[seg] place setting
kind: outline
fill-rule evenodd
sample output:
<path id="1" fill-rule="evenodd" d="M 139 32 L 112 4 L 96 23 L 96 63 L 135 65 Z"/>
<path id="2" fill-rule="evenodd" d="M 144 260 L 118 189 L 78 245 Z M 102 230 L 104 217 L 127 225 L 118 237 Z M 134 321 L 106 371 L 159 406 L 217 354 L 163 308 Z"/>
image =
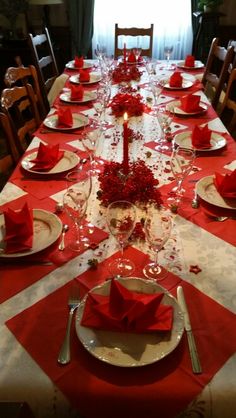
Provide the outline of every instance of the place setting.
<path id="1" fill-rule="evenodd" d="M 222 135 L 209 129 L 207 124 L 203 127 L 199 127 L 198 125 L 195 125 L 192 131 L 186 131 L 179 133 L 175 135 L 174 140 L 175 144 L 181 147 L 189 149 L 193 149 L 200 152 L 207 152 L 216 151 L 226 146 L 227 142 L 226 138 Z"/>
<path id="2" fill-rule="evenodd" d="M 199 116 L 205 113 L 208 109 L 208 105 L 205 103 L 201 101 L 201 97 L 199 95 L 193 94 L 189 94 L 182 97 L 178 100 L 170 101 L 172 102 L 167 103 L 166 107 L 168 111 L 179 117 L 186 117 Z"/>
<path id="3" fill-rule="evenodd" d="M 187 70 L 194 70 L 203 69 L 204 65 L 201 61 L 194 59 L 196 58 L 192 55 L 187 55 L 184 61 L 181 61 L 177 63 L 177 67 Z"/>
<path id="4" fill-rule="evenodd" d="M 78 129 L 82 128 L 88 124 L 88 117 L 81 113 L 75 113 L 71 111 L 71 109 L 64 107 L 60 106 L 56 106 L 56 112 L 47 116 L 43 123 L 46 128 L 50 131 L 70 132 Z M 46 133 L 44 129 L 41 129 L 40 132 L 42 133 Z"/>
<path id="5" fill-rule="evenodd" d="M 100 72 L 93 71 L 89 72 L 85 70 L 81 70 L 80 69 L 79 74 L 70 76 L 69 79 L 70 82 L 76 84 L 80 84 L 89 85 L 97 83 L 101 81 L 102 77 Z"/>
<path id="6" fill-rule="evenodd" d="M 91 101 L 93 101 L 97 99 L 97 95 L 96 91 L 85 90 L 81 84 L 77 85 L 73 85 L 69 88 L 68 88 L 66 92 L 61 93 L 59 97 L 61 101 L 66 103 L 73 104 L 82 104 L 87 103 Z"/>
<path id="7" fill-rule="evenodd" d="M 77 71 L 81 69 L 90 69 L 92 68 L 94 64 L 92 60 L 83 59 L 85 58 L 82 56 L 75 56 L 75 58 L 67 63 L 65 66 L 67 69 Z"/>

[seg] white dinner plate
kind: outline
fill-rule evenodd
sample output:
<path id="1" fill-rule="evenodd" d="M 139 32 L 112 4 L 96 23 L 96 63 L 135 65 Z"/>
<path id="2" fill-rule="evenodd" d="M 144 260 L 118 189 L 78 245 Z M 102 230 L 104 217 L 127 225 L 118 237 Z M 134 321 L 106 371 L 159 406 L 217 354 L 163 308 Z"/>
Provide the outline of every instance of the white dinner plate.
<path id="1" fill-rule="evenodd" d="M 88 117 L 82 114 L 74 113 L 72 115 L 73 123 L 72 127 L 58 127 L 58 116 L 57 114 L 49 115 L 43 122 L 46 127 L 54 130 L 61 131 L 68 131 L 86 126 L 88 123 Z"/>
<path id="2" fill-rule="evenodd" d="M 180 90 L 187 89 L 193 86 L 193 82 L 186 80 L 183 79 L 182 84 L 180 87 L 174 87 L 170 86 L 169 82 L 166 82 L 163 87 L 167 89 L 174 90 Z"/>
<path id="3" fill-rule="evenodd" d="M 222 208 L 229 209 L 236 209 L 236 199 L 226 199 L 221 196 L 217 190 L 214 184 L 214 177 L 212 176 L 206 176 L 208 177 L 204 177 L 197 182 L 196 187 L 197 194 L 206 202 Z"/>
<path id="4" fill-rule="evenodd" d="M 65 172 L 72 169 L 72 168 L 76 167 L 79 162 L 79 157 L 74 152 L 66 150 L 61 150 L 59 151 L 64 151 L 64 155 L 63 156 L 53 168 L 48 171 L 38 171 L 33 169 L 34 163 L 31 162 L 31 160 L 35 159 L 37 155 L 37 151 L 34 152 L 28 155 L 22 160 L 21 164 L 24 169 L 29 172 L 32 173 L 43 175 L 57 174 Z"/>
<path id="5" fill-rule="evenodd" d="M 69 92 L 62 93 L 60 96 L 60 100 L 61 100 L 68 103 L 85 103 L 96 99 L 97 97 L 97 96 L 96 92 L 92 91 L 84 91 L 83 97 L 81 100 L 75 99 L 76 100 L 71 100 L 71 93 Z"/>
<path id="6" fill-rule="evenodd" d="M 190 67 L 185 65 L 185 61 L 181 61 L 177 63 L 177 66 L 180 68 L 192 70 L 200 69 L 204 67 L 204 64 L 200 61 L 195 60 L 195 64 L 194 67 Z"/>
<path id="7" fill-rule="evenodd" d="M 70 61 L 66 64 L 66 68 L 73 70 L 77 70 L 77 71 L 81 69 L 88 69 L 93 67 L 93 63 L 88 61 L 85 61 L 84 59 L 83 67 L 76 67 L 74 63 L 76 62 L 73 60 L 71 61 Z"/>
<path id="8" fill-rule="evenodd" d="M 211 137 L 210 144 L 211 142 L 211 147 L 209 148 L 196 148 L 192 146 L 192 141 L 191 139 L 192 131 L 186 131 L 175 135 L 175 143 L 180 146 L 189 149 L 195 149 L 202 152 L 207 151 L 214 151 L 223 148 L 226 144 L 226 139 L 221 135 L 215 132 L 212 132 Z"/>
<path id="9" fill-rule="evenodd" d="M 62 230 L 62 223 L 60 219 L 54 214 L 50 212 L 44 210 L 38 209 L 33 209 L 33 244 L 31 249 L 26 251 L 8 254 L 4 253 L 4 240 L 3 242 L 5 228 L 4 215 L 0 213 L 0 246 L 1 250 L 0 253 L 0 257 L 8 258 L 13 257 L 21 257 L 28 256 L 35 253 L 39 252 L 45 249 L 54 243 L 58 239 L 61 234 Z"/>
<path id="10" fill-rule="evenodd" d="M 69 81 L 75 84 L 80 84 L 87 85 L 97 83 L 100 81 L 101 81 L 101 74 L 97 72 L 91 72 L 90 75 L 90 80 L 85 82 L 80 82 L 80 78 L 79 75 L 74 75 L 69 78 Z"/>
<path id="11" fill-rule="evenodd" d="M 186 112 L 180 108 L 181 102 L 178 100 L 175 101 L 172 101 L 166 104 L 166 109 L 172 113 L 176 114 L 175 115 L 184 117 L 191 116 L 200 115 L 205 112 L 206 112 L 208 107 L 207 104 L 206 104 L 202 102 L 199 103 L 199 106 L 203 109 L 196 112 Z"/>
<path id="12" fill-rule="evenodd" d="M 136 367 L 148 365 L 162 359 L 174 350 L 180 341 L 184 330 L 183 315 L 179 306 L 175 298 L 163 288 L 153 281 L 137 278 L 119 278 L 118 280 L 127 288 L 132 291 L 143 293 L 151 294 L 159 292 L 164 292 L 164 296 L 161 303 L 173 306 L 173 326 L 171 332 L 155 332 L 138 334 L 106 331 L 85 327 L 80 324 L 83 314 L 86 297 L 83 299 L 77 311 L 75 325 L 78 338 L 89 353 L 104 362 L 121 367 Z M 91 292 L 108 295 L 110 291 L 110 280 L 107 281 L 91 290 Z"/>

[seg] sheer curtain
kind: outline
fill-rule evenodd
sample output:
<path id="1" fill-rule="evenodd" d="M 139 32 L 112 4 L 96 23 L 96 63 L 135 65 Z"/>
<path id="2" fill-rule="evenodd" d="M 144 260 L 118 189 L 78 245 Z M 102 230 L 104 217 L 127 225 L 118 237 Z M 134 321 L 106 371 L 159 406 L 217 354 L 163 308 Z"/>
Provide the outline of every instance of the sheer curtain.
<path id="1" fill-rule="evenodd" d="M 173 45 L 174 49 L 172 59 L 183 59 L 185 55 L 191 53 L 192 45 L 192 21 L 191 0 L 145 0 L 140 7 L 138 0 L 120 0 L 116 2 L 109 0 L 95 0 L 94 19 L 93 53 L 97 44 L 106 46 L 108 54 L 114 54 L 114 31 L 115 23 L 118 23 L 120 27 L 148 27 L 152 22 L 154 26 L 153 58 L 164 59 L 163 55 L 164 45 Z M 128 48 L 139 44 L 140 47 L 144 46 L 140 38 L 139 39 L 125 40 Z M 124 42 L 123 38 L 120 43 Z"/>

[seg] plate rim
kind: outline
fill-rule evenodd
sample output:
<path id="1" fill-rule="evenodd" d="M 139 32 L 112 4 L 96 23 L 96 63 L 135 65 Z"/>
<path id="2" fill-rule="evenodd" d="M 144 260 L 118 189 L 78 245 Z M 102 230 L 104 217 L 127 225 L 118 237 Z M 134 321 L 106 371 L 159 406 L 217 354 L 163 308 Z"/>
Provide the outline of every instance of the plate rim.
<path id="1" fill-rule="evenodd" d="M 85 94 L 92 94 L 93 92 L 94 96 L 95 97 L 89 98 L 86 100 L 82 99 L 84 100 L 70 100 L 72 99 L 66 100 L 61 97 L 65 95 L 66 95 L 70 92 L 67 92 L 61 93 L 59 97 L 61 101 L 65 102 L 66 103 L 76 104 L 77 103 L 85 103 L 89 102 L 93 100 L 96 100 L 97 97 L 96 92 L 90 91 L 88 90 L 83 93 Z"/>
<path id="2" fill-rule="evenodd" d="M 126 278 L 119 278 L 115 279 L 120 281 L 119 282 L 127 283 L 128 280 L 133 280 L 135 279 L 147 285 L 154 285 L 160 291 L 164 292 L 164 295 L 173 300 L 176 307 L 176 313 L 179 317 L 181 322 L 181 330 L 179 331 L 179 335 L 175 342 L 174 346 L 172 347 L 163 355 L 153 359 L 151 361 L 138 363 L 133 362 L 132 364 L 121 364 L 116 362 L 109 359 L 102 358 L 92 350 L 88 346 L 80 337 L 79 333 L 80 327 L 86 328 L 79 324 L 83 313 L 83 308 L 87 297 L 87 293 L 82 300 L 76 312 L 75 322 L 75 326 L 76 332 L 77 337 L 85 349 L 94 357 L 105 363 L 118 367 L 128 368 L 141 367 L 152 364 L 164 358 L 176 349 L 182 338 L 184 331 L 184 321 L 183 314 L 176 298 L 167 290 L 154 281 L 143 278 L 137 277 L 128 277 Z M 107 280 L 89 290 L 89 292 L 95 291 L 95 290 L 108 285 L 111 280 Z M 104 332 L 111 333 L 111 331 L 102 331 Z M 92 331 L 96 333 L 96 328 Z M 127 332 L 126 335 L 132 334 Z M 141 334 L 145 336 L 145 333 Z"/>
<path id="3" fill-rule="evenodd" d="M 89 66 L 83 67 L 85 66 L 81 67 L 69 66 L 69 64 L 74 62 L 74 60 L 69 60 L 71 61 L 68 61 L 65 65 L 66 68 L 71 70 L 78 71 L 82 69 L 88 69 L 93 67 L 93 64 L 92 63 L 88 63 Z M 87 62 L 87 60 L 84 60 L 84 62 Z"/>
<path id="4" fill-rule="evenodd" d="M 64 153 L 66 153 L 70 155 L 73 155 L 73 158 L 77 159 L 77 163 L 74 165 L 70 167 L 63 170 L 53 172 L 47 171 L 36 171 L 31 169 L 27 169 L 27 168 L 23 166 L 24 161 L 28 160 L 30 156 L 34 159 L 33 154 L 36 154 L 37 156 L 37 148 L 35 151 L 31 150 L 32 152 L 29 154 L 28 154 L 22 159 L 21 164 L 22 168 L 28 172 L 33 174 L 46 175 L 53 175 L 66 172 L 66 171 L 70 170 L 75 167 L 79 163 L 80 159 L 78 155 L 74 152 L 69 150 L 59 148 L 59 151 L 64 151 Z M 54 168 L 57 166 L 55 165 L 53 168 Z"/>
<path id="5" fill-rule="evenodd" d="M 201 178 L 196 184 L 196 191 L 199 197 L 206 202 L 220 208 L 231 210 L 236 210 L 236 204 L 235 207 L 234 207 L 227 205 L 227 203 L 224 204 L 224 203 L 221 204 L 213 202 L 212 200 L 206 199 L 206 197 L 201 194 L 201 189 L 199 194 L 199 188 L 203 182 L 209 180 L 213 180 L 214 176 L 215 175 L 209 175 Z M 216 192 L 224 202 L 224 199 L 219 193 L 216 188 Z M 210 184 L 209 182 L 208 185 Z M 236 203 L 236 198 L 235 201 Z"/>
<path id="6" fill-rule="evenodd" d="M 185 61 L 179 61 L 177 64 L 178 67 L 181 68 L 192 70 L 201 69 L 205 66 L 204 65 L 203 63 L 200 63 L 200 66 L 195 67 L 197 66 L 192 67 L 186 66 L 184 64 Z M 199 62 L 201 61 L 197 60 L 195 60 Z"/>
<path id="7" fill-rule="evenodd" d="M 86 82 L 82 82 L 78 80 L 79 81 L 74 81 L 71 79 L 77 76 L 75 75 L 73 75 L 69 77 L 69 81 L 72 83 L 76 84 L 89 85 L 97 83 L 101 81 L 102 79 L 101 73 L 97 72 L 91 72 L 90 75 L 92 75 L 94 73 L 100 76 L 99 77 L 97 80 L 91 81 L 91 80 Z"/>
<path id="8" fill-rule="evenodd" d="M 54 127 L 47 124 L 44 122 L 47 122 L 47 119 L 51 118 L 55 118 L 59 115 L 56 114 L 48 115 L 43 122 L 44 125 L 49 129 L 51 129 L 55 131 L 69 131 L 78 129 L 82 127 L 83 126 L 87 126 L 88 124 L 88 117 L 85 115 L 81 113 L 72 113 L 73 122 L 74 124 L 74 120 L 81 118 L 85 120 L 87 123 L 84 124 L 84 125 L 68 127 L 62 128 L 64 127 Z"/>
<path id="9" fill-rule="evenodd" d="M 191 84 L 188 86 L 182 87 L 184 86 L 180 87 L 173 87 L 169 86 L 169 83 L 166 83 L 164 86 L 165 89 L 172 90 L 184 90 L 192 87 L 194 83 L 189 80 L 189 81 L 187 80 L 184 82 L 189 83 Z"/>
<path id="10" fill-rule="evenodd" d="M 50 246 L 57 241 L 57 240 L 60 236 L 62 232 L 62 222 L 59 217 L 55 214 L 51 212 L 44 209 L 38 209 L 34 208 L 32 209 L 33 213 L 33 219 L 38 218 L 41 213 L 41 219 L 44 220 L 43 217 L 46 216 L 53 220 L 53 222 L 57 225 L 58 229 L 55 233 L 55 236 L 49 241 L 43 247 L 38 249 L 21 252 L 13 253 L 6 254 L 6 253 L 0 251 L 0 258 L 17 258 L 29 256 L 40 252 L 44 250 Z M 0 225 L 2 225 L 5 223 L 1 221 L 3 220 L 4 222 L 4 216 L 3 214 L 4 213 L 0 214 Z"/>
<path id="11" fill-rule="evenodd" d="M 193 149 L 199 152 L 207 152 L 216 151 L 226 146 L 227 142 L 225 137 L 224 136 L 219 134 L 215 132 L 212 132 L 213 135 L 217 135 L 221 137 L 224 141 L 224 145 L 220 146 L 222 147 L 214 148 L 198 148 L 192 147 L 194 146 L 189 147 L 189 149 Z M 175 138 L 175 142 L 179 145 L 181 145 L 176 142 L 176 137 L 180 137 L 182 135 L 186 134 L 186 135 L 190 133 L 190 135 L 192 131 L 186 130 L 188 131 L 181 132 L 176 134 L 174 138 Z"/>
<path id="12" fill-rule="evenodd" d="M 174 113 L 178 115 L 178 116 L 182 116 L 184 117 L 189 116 L 200 115 L 208 110 L 208 104 L 200 101 L 199 105 L 204 107 L 203 108 L 201 111 L 197 112 L 189 113 L 183 111 L 181 111 L 185 113 L 178 112 L 177 114 L 176 110 Z M 172 104 L 175 108 L 179 108 L 173 103 L 181 103 L 181 101 L 179 100 L 173 100 L 175 101 L 171 101 L 166 104 L 166 107 L 170 107 L 169 106 L 172 102 Z M 168 110 L 171 111 L 171 109 Z"/>

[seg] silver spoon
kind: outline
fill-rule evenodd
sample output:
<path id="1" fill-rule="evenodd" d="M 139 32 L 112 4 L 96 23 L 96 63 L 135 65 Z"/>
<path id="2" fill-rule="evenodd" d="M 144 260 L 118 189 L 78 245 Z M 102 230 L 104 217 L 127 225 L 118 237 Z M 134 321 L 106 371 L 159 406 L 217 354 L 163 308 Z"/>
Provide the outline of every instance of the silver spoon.
<path id="1" fill-rule="evenodd" d="M 65 233 L 69 230 L 69 226 L 66 224 L 64 224 L 62 230 L 62 235 L 60 243 L 58 247 L 59 250 L 62 251 L 65 249 L 65 241 L 64 243 Z"/>

